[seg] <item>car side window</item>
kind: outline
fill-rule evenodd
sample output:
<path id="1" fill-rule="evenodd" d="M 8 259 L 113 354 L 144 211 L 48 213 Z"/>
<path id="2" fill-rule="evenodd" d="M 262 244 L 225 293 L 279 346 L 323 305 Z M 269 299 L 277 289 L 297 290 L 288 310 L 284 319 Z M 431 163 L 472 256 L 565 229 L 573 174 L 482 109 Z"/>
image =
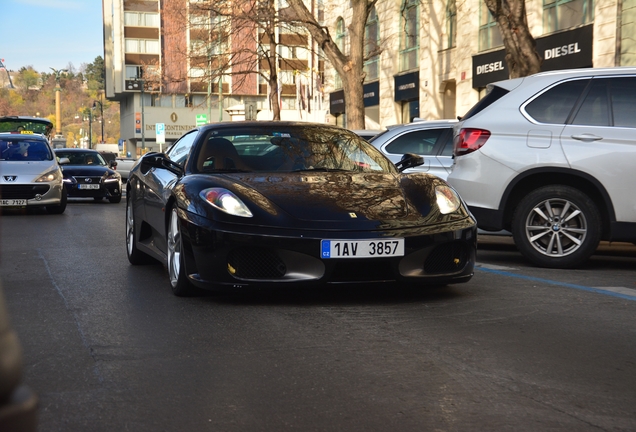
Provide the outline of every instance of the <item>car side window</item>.
<path id="1" fill-rule="evenodd" d="M 594 79 L 591 86 L 571 124 L 579 125 L 602 126 L 610 126 L 607 80 L 600 80 Z"/>
<path id="2" fill-rule="evenodd" d="M 423 155 L 432 154 L 438 140 L 445 130 L 446 129 L 426 129 L 424 130 L 413 131 L 405 133 L 394 139 L 391 143 L 386 146 L 386 152 L 393 154 L 400 154 L 413 153 Z"/>
<path id="3" fill-rule="evenodd" d="M 611 97 L 614 126 L 621 127 L 636 127 L 636 78 L 631 77 L 627 78 L 615 78 L 611 80 Z"/>
<path id="4" fill-rule="evenodd" d="M 525 106 L 525 110 L 527 114 L 540 123 L 557 124 L 565 124 L 567 119 L 583 91 L 589 83 L 590 79 L 582 79 L 569 81 L 558 85 L 545 92 Z"/>
<path id="5" fill-rule="evenodd" d="M 183 166 L 198 133 L 199 132 L 195 130 L 181 137 L 175 144 L 167 153 L 168 157 L 174 162 L 182 166 Z"/>

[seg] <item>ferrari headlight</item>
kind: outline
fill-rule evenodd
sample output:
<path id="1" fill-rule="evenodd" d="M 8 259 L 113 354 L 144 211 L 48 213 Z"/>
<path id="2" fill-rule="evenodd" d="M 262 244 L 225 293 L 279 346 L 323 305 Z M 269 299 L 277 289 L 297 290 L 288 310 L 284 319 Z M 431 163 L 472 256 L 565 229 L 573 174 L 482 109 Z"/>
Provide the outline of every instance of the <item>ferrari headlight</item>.
<path id="1" fill-rule="evenodd" d="M 221 188 L 210 188 L 201 191 L 199 196 L 216 208 L 226 213 L 237 216 L 244 217 L 252 217 L 253 215 L 247 207 L 238 197 L 228 190 Z"/>
<path id="2" fill-rule="evenodd" d="M 42 175 L 35 180 L 35 182 L 49 182 L 58 181 L 62 179 L 62 175 L 59 169 L 55 169 L 53 170 L 48 172 Z"/>
<path id="3" fill-rule="evenodd" d="M 447 214 L 451 213 L 455 211 L 460 207 L 461 203 L 460 199 L 456 192 L 451 188 L 447 186 L 435 186 L 436 199 L 437 203 L 439 209 L 442 214 Z"/>

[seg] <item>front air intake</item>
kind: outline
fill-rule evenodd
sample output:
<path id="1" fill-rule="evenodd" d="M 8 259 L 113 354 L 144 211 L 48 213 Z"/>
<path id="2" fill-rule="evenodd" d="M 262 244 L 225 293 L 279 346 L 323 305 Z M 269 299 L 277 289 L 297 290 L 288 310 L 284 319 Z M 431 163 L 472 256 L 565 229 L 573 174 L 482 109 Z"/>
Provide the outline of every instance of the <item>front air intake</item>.
<path id="1" fill-rule="evenodd" d="M 465 266 L 470 255 L 468 243 L 457 241 L 437 246 L 428 256 L 424 262 L 424 269 L 425 273 L 430 275 L 435 274 L 451 274 L 462 270 Z"/>

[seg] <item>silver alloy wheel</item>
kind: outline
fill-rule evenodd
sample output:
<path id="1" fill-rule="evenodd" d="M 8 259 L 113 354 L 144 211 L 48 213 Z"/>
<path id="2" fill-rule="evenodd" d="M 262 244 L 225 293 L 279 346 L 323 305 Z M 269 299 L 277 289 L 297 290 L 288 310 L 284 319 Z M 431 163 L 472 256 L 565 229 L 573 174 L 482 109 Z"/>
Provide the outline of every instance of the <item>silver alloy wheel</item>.
<path id="1" fill-rule="evenodd" d="M 537 204 L 528 215 L 525 224 L 525 233 L 530 244 L 543 255 L 551 257 L 562 257 L 572 254 L 580 248 L 586 237 L 588 228 L 585 214 L 571 201 L 564 199 L 548 199 Z"/>
<path id="2" fill-rule="evenodd" d="M 167 242 L 168 254 L 168 269 L 170 281 L 173 288 L 177 286 L 181 268 L 181 238 L 178 223 L 178 217 L 176 208 L 172 207 L 168 228 Z"/>
<path id="3" fill-rule="evenodd" d="M 133 251 L 134 243 L 134 219 L 132 205 L 132 200 L 127 200 L 126 219 L 126 244 L 129 257 L 133 254 L 134 250 Z"/>

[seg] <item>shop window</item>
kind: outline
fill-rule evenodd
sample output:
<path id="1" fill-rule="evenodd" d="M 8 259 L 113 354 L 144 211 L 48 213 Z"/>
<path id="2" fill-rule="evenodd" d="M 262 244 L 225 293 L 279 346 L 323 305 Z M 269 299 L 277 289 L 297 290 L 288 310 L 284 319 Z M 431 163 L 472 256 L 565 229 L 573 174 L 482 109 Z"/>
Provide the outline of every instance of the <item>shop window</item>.
<path id="1" fill-rule="evenodd" d="M 593 0 L 544 0 L 543 5 L 543 33 L 546 34 L 565 29 L 592 22 L 594 18 L 594 4 Z"/>

